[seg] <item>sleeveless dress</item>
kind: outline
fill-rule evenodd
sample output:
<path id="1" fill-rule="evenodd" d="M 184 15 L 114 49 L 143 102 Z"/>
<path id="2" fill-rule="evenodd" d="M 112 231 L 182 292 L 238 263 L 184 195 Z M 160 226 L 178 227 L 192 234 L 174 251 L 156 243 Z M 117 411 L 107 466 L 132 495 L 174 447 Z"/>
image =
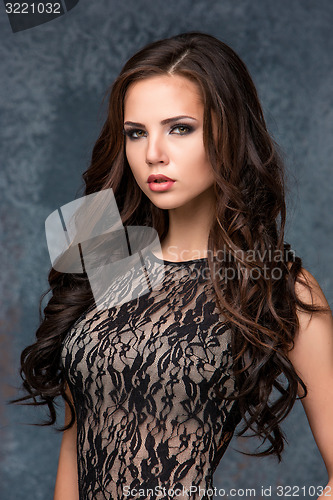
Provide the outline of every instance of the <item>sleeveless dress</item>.
<path id="1" fill-rule="evenodd" d="M 137 298 L 101 311 L 94 305 L 89 307 L 67 333 L 62 344 L 61 363 L 66 380 L 72 393 L 77 417 L 77 455 L 79 500 L 113 500 L 141 498 L 166 500 L 172 498 L 179 498 L 212 500 L 213 496 L 213 474 L 232 437 L 240 418 L 237 401 L 228 401 L 217 396 L 214 390 L 215 385 L 225 397 L 235 392 L 235 383 L 232 371 L 231 330 L 217 309 L 206 258 L 180 262 L 163 261 L 149 251 L 144 264 L 149 272 L 163 268 L 164 276 L 161 283 L 144 295 Z M 132 278 L 130 269 L 123 279 L 114 282 L 114 292 L 120 294 Z"/>

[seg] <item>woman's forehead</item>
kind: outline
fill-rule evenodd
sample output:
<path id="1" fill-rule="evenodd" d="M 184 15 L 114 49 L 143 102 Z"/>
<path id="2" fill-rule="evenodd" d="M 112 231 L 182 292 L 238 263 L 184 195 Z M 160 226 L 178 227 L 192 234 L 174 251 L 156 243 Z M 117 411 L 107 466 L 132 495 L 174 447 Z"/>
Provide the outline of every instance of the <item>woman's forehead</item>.
<path id="1" fill-rule="evenodd" d="M 124 103 L 125 119 L 133 119 L 125 117 L 127 114 L 154 115 L 168 115 L 172 114 L 181 115 L 189 115 L 193 114 L 202 116 L 203 110 L 203 104 L 199 88 L 192 80 L 180 75 L 157 75 L 133 82 L 127 90 Z"/>

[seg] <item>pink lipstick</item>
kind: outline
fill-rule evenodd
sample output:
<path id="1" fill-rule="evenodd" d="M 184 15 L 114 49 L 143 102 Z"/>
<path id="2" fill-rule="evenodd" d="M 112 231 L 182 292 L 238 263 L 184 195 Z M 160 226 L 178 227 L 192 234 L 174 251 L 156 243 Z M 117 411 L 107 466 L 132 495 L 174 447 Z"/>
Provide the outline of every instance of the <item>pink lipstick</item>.
<path id="1" fill-rule="evenodd" d="M 166 191 L 172 187 L 175 181 L 162 174 L 152 174 L 148 177 L 147 181 L 149 186 L 151 190 L 157 192 L 161 192 Z"/>

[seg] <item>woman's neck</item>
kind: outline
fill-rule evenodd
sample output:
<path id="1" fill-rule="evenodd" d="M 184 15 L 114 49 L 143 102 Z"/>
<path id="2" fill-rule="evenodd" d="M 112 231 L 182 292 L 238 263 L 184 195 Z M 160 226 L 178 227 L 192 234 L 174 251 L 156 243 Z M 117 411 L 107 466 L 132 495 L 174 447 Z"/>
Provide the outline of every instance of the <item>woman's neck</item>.
<path id="1" fill-rule="evenodd" d="M 215 203 L 205 203 L 191 203 L 191 206 L 187 205 L 169 210 L 169 229 L 166 237 L 161 243 L 162 253 L 165 260 L 181 261 L 207 257 L 208 239 L 211 225 L 213 221 L 215 210 Z"/>

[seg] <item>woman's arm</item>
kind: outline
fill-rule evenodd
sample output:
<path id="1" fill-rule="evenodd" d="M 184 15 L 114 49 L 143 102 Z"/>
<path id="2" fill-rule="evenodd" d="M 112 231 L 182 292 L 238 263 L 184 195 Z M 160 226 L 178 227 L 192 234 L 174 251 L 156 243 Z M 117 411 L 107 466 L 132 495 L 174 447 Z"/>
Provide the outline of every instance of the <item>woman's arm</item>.
<path id="1" fill-rule="evenodd" d="M 54 500 L 79 500 L 78 482 L 77 459 L 76 440 L 77 442 L 77 424 L 75 420 L 74 425 L 69 429 L 63 432 L 58 464 L 57 474 L 54 495 Z M 68 404 L 65 401 L 65 425 L 70 422 L 71 414 Z M 73 398 L 66 383 L 66 393 L 73 404 Z"/>
<path id="2" fill-rule="evenodd" d="M 324 461 L 328 475 L 328 484 L 320 498 L 333 498 L 333 323 L 332 312 L 324 313 L 314 313 L 310 321 L 310 314 L 303 311 L 297 311 L 300 324 L 298 335 L 296 336 L 294 348 L 289 352 L 288 356 L 295 369 L 306 385 L 308 390 L 308 395 L 301 400 L 315 440 Z M 314 304 L 328 307 L 328 303 L 318 283 L 312 275 L 303 268 L 303 275 L 311 286 Z M 303 285 L 296 283 L 296 294 L 303 301 L 311 304 L 311 298 L 310 291 Z M 304 392 L 299 385 L 299 396 Z"/>

